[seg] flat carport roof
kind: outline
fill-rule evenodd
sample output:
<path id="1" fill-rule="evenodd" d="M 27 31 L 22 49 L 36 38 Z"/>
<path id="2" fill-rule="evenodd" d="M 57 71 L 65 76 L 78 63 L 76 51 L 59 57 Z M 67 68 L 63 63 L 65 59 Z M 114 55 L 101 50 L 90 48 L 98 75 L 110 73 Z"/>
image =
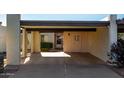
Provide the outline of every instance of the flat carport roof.
<path id="1" fill-rule="evenodd" d="M 21 27 L 25 28 L 27 32 L 28 31 L 35 31 L 50 32 L 48 31 L 52 32 L 61 31 L 59 32 L 66 31 L 96 31 L 96 28 L 99 27 L 105 27 L 109 26 L 110 22 L 108 21 L 58 21 L 60 20 L 56 21 L 49 21 L 45 20 L 47 21 L 37 20 L 20 20 L 20 23 Z M 118 28 L 118 32 L 124 32 L 124 22 L 120 21 L 117 21 Z"/>
<path id="2" fill-rule="evenodd" d="M 32 20 L 21 20 L 20 23 L 22 28 L 23 26 L 26 30 L 27 31 L 35 31 L 50 32 L 55 32 L 70 31 L 96 31 L 96 27 L 104 27 L 108 25 L 109 25 L 109 21 L 48 21 Z"/>
<path id="3" fill-rule="evenodd" d="M 21 20 L 20 22 L 21 26 L 105 26 L 109 25 L 109 21 L 47 21 L 33 20 Z"/>

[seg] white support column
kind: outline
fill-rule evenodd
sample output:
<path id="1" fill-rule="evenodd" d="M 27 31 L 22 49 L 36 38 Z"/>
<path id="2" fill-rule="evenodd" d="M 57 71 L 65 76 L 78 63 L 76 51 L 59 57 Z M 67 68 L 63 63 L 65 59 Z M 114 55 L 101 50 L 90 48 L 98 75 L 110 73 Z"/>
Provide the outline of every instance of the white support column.
<path id="1" fill-rule="evenodd" d="M 18 14 L 7 14 L 7 34 L 6 38 L 7 36 L 6 41 L 7 39 L 6 43 L 7 47 L 6 46 L 7 54 L 7 60 L 9 65 L 19 65 L 20 63 L 20 15 Z"/>
<path id="2" fill-rule="evenodd" d="M 117 42 L 117 25 L 116 21 L 117 19 L 117 15 L 110 15 L 110 20 L 109 33 L 109 51 L 111 47 L 111 45 L 115 42 Z"/>
<path id="3" fill-rule="evenodd" d="M 22 57 L 26 57 L 27 53 L 27 34 L 26 29 L 23 29 L 22 32 Z"/>

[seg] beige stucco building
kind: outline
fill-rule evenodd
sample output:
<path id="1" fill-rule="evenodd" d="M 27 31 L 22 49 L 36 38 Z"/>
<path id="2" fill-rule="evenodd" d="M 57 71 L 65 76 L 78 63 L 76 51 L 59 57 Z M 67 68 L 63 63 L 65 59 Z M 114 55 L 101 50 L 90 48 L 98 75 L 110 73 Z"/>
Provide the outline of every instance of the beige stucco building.
<path id="1" fill-rule="evenodd" d="M 26 57 L 29 48 L 31 51 L 30 50 L 31 53 L 35 52 L 39 52 L 41 51 L 40 47 L 42 40 L 43 39 L 41 39 L 43 35 L 47 35 L 46 39 L 44 40 L 49 41 L 55 44 L 56 43 L 55 34 L 57 33 L 61 33 L 63 37 L 62 40 L 62 47 L 64 52 L 87 52 L 101 59 L 102 60 L 107 61 L 107 53 L 110 49 L 110 46 L 112 43 L 117 41 L 117 33 L 118 29 L 123 29 L 121 25 L 124 25 L 120 23 L 116 23 L 117 17 L 116 15 L 110 15 L 109 20 L 107 21 L 34 21 L 20 20 L 20 15 L 18 14 L 8 14 L 7 16 L 7 20 L 6 35 L 4 40 L 6 40 L 6 44 L 3 44 L 5 49 L 5 45 L 6 45 L 7 59 L 9 65 L 19 65 L 21 56 L 20 52 L 22 49 L 22 57 Z M 52 47 L 55 48 L 55 47 L 56 46 Z"/>

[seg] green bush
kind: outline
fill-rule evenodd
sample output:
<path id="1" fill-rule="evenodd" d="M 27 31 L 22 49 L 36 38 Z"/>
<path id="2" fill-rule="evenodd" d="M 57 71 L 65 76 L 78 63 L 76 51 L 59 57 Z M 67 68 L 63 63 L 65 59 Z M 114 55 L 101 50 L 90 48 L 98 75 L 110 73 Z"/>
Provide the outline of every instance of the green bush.
<path id="1" fill-rule="evenodd" d="M 48 51 L 48 49 L 53 48 L 53 43 L 49 42 L 41 42 L 41 51 Z"/>

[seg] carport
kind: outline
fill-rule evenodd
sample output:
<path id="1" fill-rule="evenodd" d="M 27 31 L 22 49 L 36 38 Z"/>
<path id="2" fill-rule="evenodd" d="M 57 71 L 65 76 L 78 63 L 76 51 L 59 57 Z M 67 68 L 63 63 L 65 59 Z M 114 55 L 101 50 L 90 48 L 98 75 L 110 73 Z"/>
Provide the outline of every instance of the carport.
<path id="1" fill-rule="evenodd" d="M 26 57 L 27 51 L 27 43 L 26 45 L 27 39 L 27 34 L 30 33 L 31 35 L 31 53 L 37 52 L 41 52 L 40 47 L 41 38 L 40 33 L 54 33 L 59 32 L 63 33 L 63 52 L 76 52 L 85 53 L 89 53 L 105 61 L 107 58 L 106 54 L 108 49 L 108 39 L 107 34 L 108 36 L 108 30 L 107 25 L 108 27 L 109 23 L 108 21 L 33 21 L 21 20 L 20 22 L 22 30 L 22 45 L 23 45 L 22 49 L 22 53 L 23 57 Z M 106 37 L 106 38 L 104 37 L 105 35 Z"/>
<path id="2" fill-rule="evenodd" d="M 63 37 L 64 35 L 63 42 L 64 40 L 63 48 L 63 52 L 72 52 L 89 53 L 97 57 L 102 60 L 106 61 L 107 59 L 107 52 L 110 48 L 111 43 L 116 42 L 117 40 L 117 30 L 116 15 L 110 15 L 110 20 L 108 21 L 45 21 L 35 20 L 37 21 L 20 20 L 20 15 L 16 14 L 8 14 L 7 17 L 7 57 L 8 65 L 19 65 L 20 63 L 20 46 L 21 48 L 20 41 L 20 29 L 22 29 L 22 53 L 23 57 L 26 57 L 27 53 L 27 43 L 26 36 L 27 38 L 27 33 L 30 32 L 32 37 L 31 40 L 31 53 L 36 52 L 40 52 L 40 37 L 39 33 L 46 32 L 63 32 Z"/>
<path id="3" fill-rule="evenodd" d="M 112 43 L 117 41 L 117 30 L 116 15 L 111 15 L 109 21 L 36 21 L 20 20 L 20 15 L 14 14 L 8 14 L 7 17 L 7 57 L 8 65 L 20 65 L 20 68 L 15 77 L 119 77 L 118 75 L 109 69 L 105 66 L 104 67 L 104 63 L 107 59 L 107 53 L 110 49 L 110 46 Z M 59 32 L 63 33 L 63 51 L 59 53 L 59 54 L 55 52 L 51 54 L 50 53 L 43 53 L 40 49 L 40 33 L 42 34 L 43 32 L 47 33 L 50 32 L 54 33 Z M 31 35 L 31 51 L 32 52 L 28 53 L 27 48 L 27 34 L 30 33 Z M 22 61 L 20 53 L 21 47 L 21 42 L 20 35 L 22 32 L 22 54 L 23 59 Z M 19 64 L 22 62 L 23 66 Z"/>

